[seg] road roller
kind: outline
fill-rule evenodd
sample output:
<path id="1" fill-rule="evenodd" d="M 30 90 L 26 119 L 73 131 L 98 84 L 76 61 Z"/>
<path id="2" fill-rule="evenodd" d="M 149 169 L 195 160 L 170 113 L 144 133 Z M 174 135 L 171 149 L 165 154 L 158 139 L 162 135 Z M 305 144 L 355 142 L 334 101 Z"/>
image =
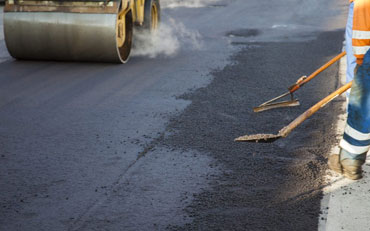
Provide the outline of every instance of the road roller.
<path id="1" fill-rule="evenodd" d="M 12 57 L 17 59 L 34 60 L 81 61 L 124 63 L 128 61 L 133 42 L 134 26 L 136 31 L 149 31 L 149 35 L 158 28 L 160 20 L 160 0 L 57 0 L 49 1 L 27 0 L 6 0 L 4 10 L 4 37 L 7 48 Z"/>

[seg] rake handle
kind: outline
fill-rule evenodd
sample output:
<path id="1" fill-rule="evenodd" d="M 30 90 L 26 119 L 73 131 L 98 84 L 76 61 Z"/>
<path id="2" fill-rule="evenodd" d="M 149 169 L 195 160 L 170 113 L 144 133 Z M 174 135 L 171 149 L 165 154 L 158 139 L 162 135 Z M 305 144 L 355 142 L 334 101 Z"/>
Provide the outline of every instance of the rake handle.
<path id="1" fill-rule="evenodd" d="M 326 105 L 328 103 L 349 89 L 352 85 L 352 81 L 345 85 L 335 91 L 317 103 L 307 110 L 288 125 L 279 131 L 279 135 L 283 137 L 285 137 L 294 129 L 308 118 L 310 117 L 320 109 Z"/>
<path id="2" fill-rule="evenodd" d="M 288 88 L 291 94 L 292 93 L 296 91 L 301 87 L 312 79 L 314 78 L 323 71 L 329 67 L 340 59 L 346 55 L 346 52 L 344 51 L 338 55 L 322 66 L 314 72 L 309 76 L 304 78 L 300 78 L 295 84 Z"/>

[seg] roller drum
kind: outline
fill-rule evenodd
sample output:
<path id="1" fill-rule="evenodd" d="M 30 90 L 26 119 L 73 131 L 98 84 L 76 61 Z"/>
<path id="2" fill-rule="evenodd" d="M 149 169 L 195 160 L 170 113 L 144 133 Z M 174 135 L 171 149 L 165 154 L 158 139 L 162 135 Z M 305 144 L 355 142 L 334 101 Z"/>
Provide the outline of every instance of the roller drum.
<path id="1" fill-rule="evenodd" d="M 125 32 L 129 38 L 121 48 L 117 48 L 116 30 L 117 14 L 73 13 L 49 12 L 6 12 L 4 15 L 4 31 L 6 44 L 10 54 L 15 58 L 20 59 L 48 60 L 67 61 L 85 61 L 108 62 L 124 63 L 128 59 L 131 47 L 131 39 L 128 33 L 132 33 L 132 29 Z"/>

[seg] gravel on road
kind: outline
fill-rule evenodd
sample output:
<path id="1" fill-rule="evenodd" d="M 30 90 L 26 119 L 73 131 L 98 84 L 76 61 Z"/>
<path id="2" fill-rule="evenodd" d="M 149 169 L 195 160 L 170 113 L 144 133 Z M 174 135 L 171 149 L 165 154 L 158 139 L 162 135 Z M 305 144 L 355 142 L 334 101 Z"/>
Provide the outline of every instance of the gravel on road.
<path id="1" fill-rule="evenodd" d="M 298 92 L 301 103 L 300 107 L 271 110 L 257 114 L 252 112 L 253 107 L 283 92 L 302 75 L 310 73 L 336 55 L 341 52 L 343 31 L 335 31 L 316 34 L 317 40 L 300 42 L 252 43 L 242 44 L 245 48 L 233 58 L 233 64 L 213 73 L 214 81 L 208 86 L 180 97 L 193 102 L 180 116 L 172 119 L 168 129 L 173 135 L 163 140 L 163 145 L 184 149 L 196 150 L 215 159 L 217 163 L 213 167 L 222 168 L 222 174 L 211 183 L 211 188 L 195 195 L 194 201 L 185 210 L 194 221 L 183 226 L 170 226 L 169 230 L 317 230 L 320 209 L 320 200 L 322 196 L 323 176 L 327 168 L 326 164 L 327 154 L 335 140 L 333 128 L 336 116 L 340 111 L 338 100 L 334 101 L 301 125 L 286 138 L 270 144 L 236 143 L 232 140 L 240 135 L 267 132 L 275 133 L 305 110 L 338 87 L 338 64 L 334 65 Z"/>

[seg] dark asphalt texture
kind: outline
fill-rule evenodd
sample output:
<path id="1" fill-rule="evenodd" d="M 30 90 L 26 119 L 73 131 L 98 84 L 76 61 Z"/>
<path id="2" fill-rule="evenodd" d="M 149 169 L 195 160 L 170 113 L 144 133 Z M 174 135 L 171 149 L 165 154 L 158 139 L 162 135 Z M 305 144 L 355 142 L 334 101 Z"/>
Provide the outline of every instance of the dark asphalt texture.
<path id="1" fill-rule="evenodd" d="M 302 105 L 296 108 L 277 109 L 256 114 L 251 111 L 253 107 L 283 92 L 301 76 L 310 73 L 336 55 L 341 52 L 343 31 L 319 33 L 316 40 L 307 42 L 257 43 L 245 44 L 244 50 L 233 57 L 234 65 L 229 65 L 223 70 L 214 72 L 214 80 L 210 85 L 191 94 L 186 94 L 181 98 L 193 101 L 183 114 L 173 119 L 168 129 L 176 134 L 163 141 L 165 146 L 196 150 L 209 155 L 217 160 L 216 165 L 223 169 L 222 175 L 211 183 L 212 188 L 196 195 L 192 204 L 185 209 L 194 221 L 181 227 L 169 227 L 170 230 L 317 230 L 324 173 L 327 168 L 326 163 L 328 153 L 335 140 L 333 125 L 339 112 L 339 101 L 334 101 L 305 122 L 286 138 L 270 144 L 234 143 L 233 138 L 246 134 L 265 133 L 276 133 L 296 117 L 338 87 L 338 62 L 300 90 L 298 94 Z"/>

